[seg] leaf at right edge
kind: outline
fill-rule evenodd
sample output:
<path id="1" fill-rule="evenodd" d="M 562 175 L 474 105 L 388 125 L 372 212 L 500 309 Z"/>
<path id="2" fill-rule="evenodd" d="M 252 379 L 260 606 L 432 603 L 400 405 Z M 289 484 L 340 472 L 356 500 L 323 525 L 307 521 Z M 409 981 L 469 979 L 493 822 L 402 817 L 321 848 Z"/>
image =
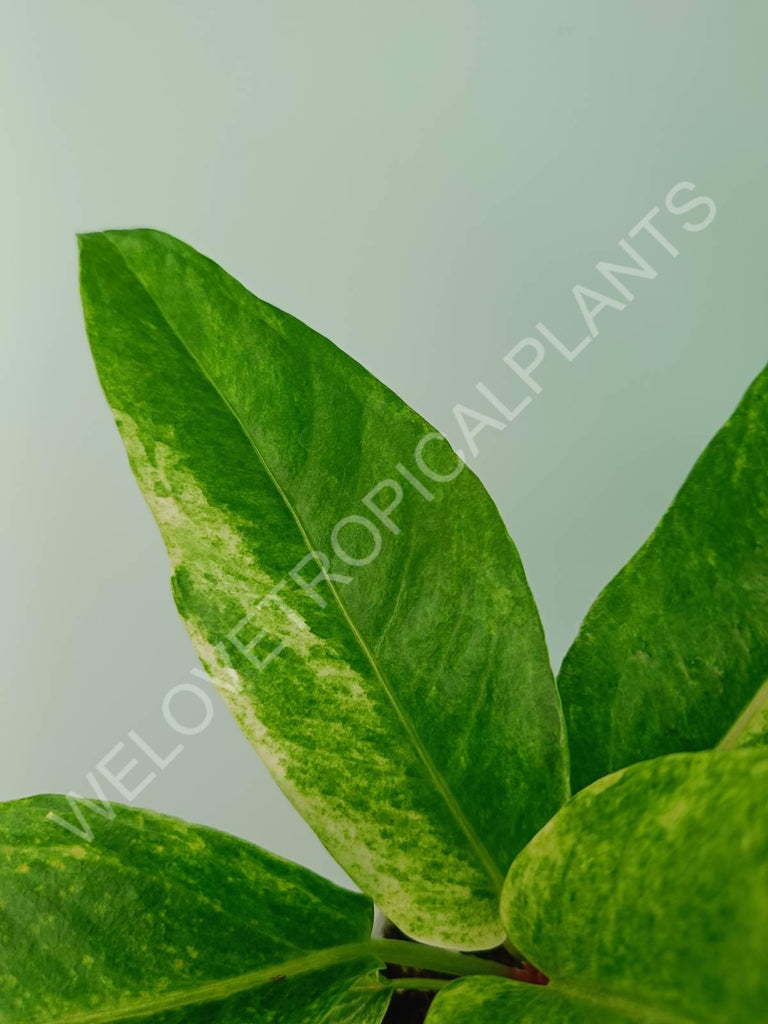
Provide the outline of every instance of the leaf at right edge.
<path id="1" fill-rule="evenodd" d="M 511 865 L 502 901 L 502 916 L 513 944 L 551 980 L 524 1021 L 549 1021 L 549 1000 L 574 1007 L 566 1021 L 599 1020 L 598 1009 L 608 1014 L 605 1021 L 646 1021 L 661 1024 L 765 1024 L 768 1005 L 768 748 L 757 748 L 668 755 L 631 766 L 595 782 L 572 799 L 532 841 Z"/>
<path id="2" fill-rule="evenodd" d="M 94 824 L 92 842 L 82 841 L 51 816 L 72 823 L 72 807 L 64 796 L 39 796 L 0 805 L 0 1020 L 7 1024 L 103 1024 L 140 1020 L 156 1024 L 324 1024 L 336 1004 L 355 983 L 369 983 L 375 963 L 368 955 L 355 957 L 348 950 L 370 939 L 372 908 L 371 901 L 230 835 L 151 812 L 112 805 L 113 819 Z M 327 958 L 311 966 L 307 958 Z"/>
<path id="3" fill-rule="evenodd" d="M 174 598 L 203 663 L 276 780 L 339 863 L 401 929 L 427 943 L 470 949 L 494 947 L 504 936 L 497 909 L 504 874 L 513 857 L 561 804 L 568 788 L 564 728 L 542 630 L 520 559 L 489 496 L 468 468 L 441 485 L 420 471 L 414 460 L 415 447 L 432 431 L 428 424 L 361 366 L 304 324 L 258 299 L 216 265 L 188 246 L 160 232 L 137 230 L 81 236 L 81 283 L 88 335 L 101 382 L 128 451 L 129 459 L 172 557 Z M 376 558 L 355 569 L 334 554 L 330 536 L 340 519 L 370 513 L 361 500 L 374 486 L 395 478 L 404 491 Z M 289 573 L 301 562 L 305 581 L 319 573 L 312 549 L 330 557 L 330 571 L 348 582 L 318 585 L 319 602 L 294 582 Z M 457 462 L 446 442 L 433 437 L 423 457 L 440 474 L 452 473 Z M 367 557 L 371 540 L 359 525 L 344 532 L 345 543 Z M 285 649 L 261 671 L 231 637 L 263 659 L 282 641 Z M 400 463 L 432 497 L 427 498 L 397 471 Z M 277 586 L 280 600 L 265 598 Z"/>
<path id="4" fill-rule="evenodd" d="M 653 534 L 597 598 L 564 660 L 558 680 L 569 732 L 573 788 L 577 790 L 617 768 L 662 754 L 717 746 L 762 688 L 768 700 L 768 653 L 768 367 L 754 381 L 731 418 L 707 446 Z"/>

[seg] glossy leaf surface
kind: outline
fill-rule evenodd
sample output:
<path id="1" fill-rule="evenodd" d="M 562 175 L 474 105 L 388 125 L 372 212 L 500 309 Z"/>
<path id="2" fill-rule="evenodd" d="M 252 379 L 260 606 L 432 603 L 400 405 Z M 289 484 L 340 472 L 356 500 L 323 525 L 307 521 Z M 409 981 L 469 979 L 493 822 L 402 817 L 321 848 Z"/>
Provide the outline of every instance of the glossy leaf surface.
<path id="1" fill-rule="evenodd" d="M 513 856 L 561 804 L 568 784 L 562 720 L 539 619 L 515 548 L 484 488 L 426 423 L 358 364 L 305 325 L 256 298 L 215 264 L 166 234 L 141 230 L 81 237 L 81 281 L 88 333 L 97 368 L 136 476 L 170 550 L 174 597 L 201 659 L 281 787 L 348 873 L 402 929 L 426 942 L 470 949 L 495 946 L 503 934 L 497 907 L 504 874 Z"/>
<path id="2" fill-rule="evenodd" d="M 768 373 L 766 369 L 751 386 L 734 414 L 705 450 L 653 535 L 597 598 L 562 666 L 558 681 L 568 724 L 574 790 L 626 764 L 671 752 L 714 747 L 728 733 L 768 678 Z"/>
<path id="3" fill-rule="evenodd" d="M 95 1024 L 140 1020 L 158 1024 L 320 1024 L 346 992 L 378 965 L 368 957 L 355 959 L 338 949 L 367 942 L 373 910 L 368 900 L 234 837 L 157 814 L 114 805 L 114 819 L 99 823 L 91 843 L 82 843 L 47 815 L 72 816 L 64 797 L 42 796 L 0 805 L 0 1019 L 9 1024 Z"/>
<path id="4" fill-rule="evenodd" d="M 538 1021 L 676 1024 L 762 1024 L 768 1009 L 768 785 L 768 750 L 760 748 L 672 755 L 629 767 L 595 783 L 567 804 L 513 862 L 505 887 L 501 912 L 514 945 L 551 980 L 546 988 L 522 994 L 512 985 L 507 996 L 499 986 L 486 989 L 498 1021 Z M 461 1017 L 457 1012 L 447 1020 L 493 1020 L 493 1015 Z M 478 982 L 473 997 L 484 999 Z"/>

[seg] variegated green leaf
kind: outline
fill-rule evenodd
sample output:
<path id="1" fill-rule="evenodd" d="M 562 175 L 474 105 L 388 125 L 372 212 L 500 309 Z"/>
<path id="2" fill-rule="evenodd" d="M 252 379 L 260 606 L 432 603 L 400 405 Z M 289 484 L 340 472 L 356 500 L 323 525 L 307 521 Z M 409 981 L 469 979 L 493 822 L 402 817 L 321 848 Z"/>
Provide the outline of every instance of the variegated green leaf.
<path id="1" fill-rule="evenodd" d="M 438 997 L 429 1024 L 640 1024 L 765 1024 L 768 1009 L 768 749 L 754 749 L 671 755 L 627 768 L 592 784 L 564 807 L 513 862 L 505 886 L 501 912 L 512 941 L 551 981 L 546 988 L 493 980 L 453 985 Z"/>
<path id="2" fill-rule="evenodd" d="M 751 385 L 735 413 L 707 447 L 655 532 L 596 600 L 563 664 L 558 681 L 568 722 L 574 790 L 624 765 L 665 753 L 714 747 L 733 728 L 768 679 L 768 368 Z"/>
<path id="3" fill-rule="evenodd" d="M 469 948 L 493 947 L 503 936 L 497 906 L 504 873 L 513 856 L 559 806 L 565 795 L 567 770 L 561 713 L 540 625 L 517 553 L 482 485 L 420 417 L 349 357 L 306 326 L 253 296 L 215 264 L 166 234 L 141 230 L 81 237 L 82 290 L 89 337 L 101 381 L 123 437 L 134 472 L 165 538 L 172 562 L 174 596 L 199 655 L 280 786 L 353 878 L 401 928 L 426 942 Z"/>
<path id="4" fill-rule="evenodd" d="M 114 818 L 101 824 L 92 842 L 81 843 L 49 816 L 72 814 L 65 797 L 42 796 L 0 805 L 0 1020 L 9 1024 L 107 1024 L 139 1020 L 155 1024 L 321 1024 L 354 983 L 366 980 L 377 963 L 366 950 L 373 920 L 370 901 L 231 836 L 156 814 L 114 805 Z"/>

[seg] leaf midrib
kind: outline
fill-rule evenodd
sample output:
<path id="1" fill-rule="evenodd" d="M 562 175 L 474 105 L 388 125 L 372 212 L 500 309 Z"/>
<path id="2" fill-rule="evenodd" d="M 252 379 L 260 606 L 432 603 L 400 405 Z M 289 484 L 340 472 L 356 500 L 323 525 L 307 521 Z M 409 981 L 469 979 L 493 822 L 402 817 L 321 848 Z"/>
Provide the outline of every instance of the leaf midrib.
<path id="1" fill-rule="evenodd" d="M 750 723 L 759 711 L 768 710 L 768 678 L 758 690 L 717 745 L 717 749 L 730 749 L 736 746 L 743 732 L 748 729 Z"/>
<path id="2" fill-rule="evenodd" d="M 452 816 L 476 853 L 496 892 L 501 895 L 504 877 L 485 846 L 480 839 L 422 741 L 413 723 L 387 681 L 367 643 L 360 633 L 328 572 L 315 554 L 315 549 L 298 514 L 261 452 L 255 440 L 248 431 L 235 410 L 179 333 L 167 318 L 154 295 L 130 265 L 119 248 L 107 234 L 107 239 L 130 274 L 147 296 L 168 328 L 232 416 L 249 443 L 262 467 L 283 501 L 295 523 L 307 550 L 311 554 L 327 583 L 338 608 L 371 667 L 412 745 L 427 771 L 429 776 Z"/>

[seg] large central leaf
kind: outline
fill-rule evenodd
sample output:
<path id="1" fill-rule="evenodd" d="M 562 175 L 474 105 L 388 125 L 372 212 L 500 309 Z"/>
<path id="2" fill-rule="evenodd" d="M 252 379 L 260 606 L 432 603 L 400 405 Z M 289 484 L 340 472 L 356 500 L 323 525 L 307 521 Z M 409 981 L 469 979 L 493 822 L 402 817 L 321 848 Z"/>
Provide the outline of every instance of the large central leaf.
<path id="1" fill-rule="evenodd" d="M 378 962 L 364 952 L 373 920 L 370 901 L 231 836 L 156 814 L 115 806 L 112 820 L 101 824 L 93 842 L 80 844 L 50 815 L 72 814 L 65 797 L 43 796 L 0 805 L 0 1020 L 13 1024 L 104 1024 L 139 1020 L 156 1024 L 323 1024 L 355 983 L 366 983 Z M 372 1005 L 362 992 L 354 996 L 354 1005 Z M 376 996 L 379 1009 L 386 993 Z"/>
<path id="2" fill-rule="evenodd" d="M 483 487 L 425 422 L 355 362 L 309 328 L 253 296 L 215 264 L 176 240 L 155 231 L 90 234 L 81 239 L 82 288 L 89 337 L 100 377 L 140 485 L 163 533 L 172 560 L 174 596 L 200 657 L 275 778 L 339 862 L 401 928 L 426 942 L 472 948 L 490 947 L 502 938 L 496 907 L 504 873 L 514 855 L 559 806 L 567 789 L 562 720 L 539 619 L 515 548 Z"/>

